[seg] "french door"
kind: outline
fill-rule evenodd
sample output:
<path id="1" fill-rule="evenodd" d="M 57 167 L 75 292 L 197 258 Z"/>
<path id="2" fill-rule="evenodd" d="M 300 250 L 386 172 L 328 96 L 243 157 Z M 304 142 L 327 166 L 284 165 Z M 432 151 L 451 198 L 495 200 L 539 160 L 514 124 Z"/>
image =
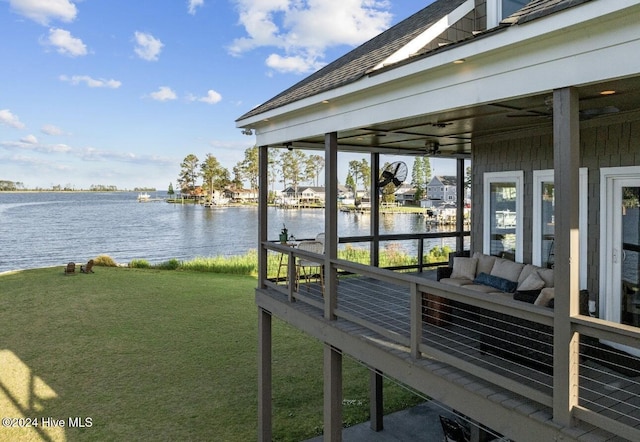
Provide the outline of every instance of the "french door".
<path id="1" fill-rule="evenodd" d="M 603 168 L 601 174 L 601 252 L 600 299 L 600 317 L 610 321 L 640 327 L 640 183 L 640 167 Z"/>

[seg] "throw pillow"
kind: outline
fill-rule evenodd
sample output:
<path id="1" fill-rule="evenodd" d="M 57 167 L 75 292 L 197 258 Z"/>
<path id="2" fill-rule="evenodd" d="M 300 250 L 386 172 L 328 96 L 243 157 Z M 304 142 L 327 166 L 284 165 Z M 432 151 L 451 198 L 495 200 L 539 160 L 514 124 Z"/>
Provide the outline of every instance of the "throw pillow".
<path id="1" fill-rule="evenodd" d="M 478 262 L 477 258 L 455 257 L 453 261 L 453 268 L 451 278 L 456 278 L 473 280 L 475 276 L 476 272 L 477 262 Z"/>
<path id="2" fill-rule="evenodd" d="M 479 284 L 489 286 L 497 289 L 501 291 L 511 293 L 515 291 L 517 287 L 517 283 L 497 276 L 491 275 L 485 273 L 481 273 L 473 280 L 474 284 Z"/>
<path id="3" fill-rule="evenodd" d="M 536 290 L 532 290 L 526 291 L 517 290 L 514 294 L 513 299 L 515 300 L 532 304 L 536 301 L 541 291 L 540 289 Z"/>
<path id="4" fill-rule="evenodd" d="M 554 288 L 545 287 L 541 292 L 537 299 L 535 300 L 534 305 L 543 306 L 548 306 L 549 302 L 553 299 L 554 299 Z"/>
<path id="5" fill-rule="evenodd" d="M 525 291 L 538 290 L 542 289 L 545 285 L 545 281 L 540 278 L 536 272 L 533 272 L 518 286 L 517 291 Z"/>
<path id="6" fill-rule="evenodd" d="M 487 255 L 479 252 L 475 252 L 473 257 L 478 259 L 477 269 L 477 273 L 485 273 L 490 274 L 493 266 L 495 262 L 496 258 L 495 256 Z"/>
<path id="7" fill-rule="evenodd" d="M 491 275 L 510 280 L 511 281 L 517 281 L 520 274 L 525 264 L 515 262 L 500 258 L 496 259 L 496 260 L 490 273 Z"/>

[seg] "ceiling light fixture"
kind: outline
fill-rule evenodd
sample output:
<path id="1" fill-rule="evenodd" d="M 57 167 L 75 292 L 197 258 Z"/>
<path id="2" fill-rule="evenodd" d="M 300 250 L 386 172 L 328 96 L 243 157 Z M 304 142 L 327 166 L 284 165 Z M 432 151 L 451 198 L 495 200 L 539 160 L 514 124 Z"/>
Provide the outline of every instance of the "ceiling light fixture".
<path id="1" fill-rule="evenodd" d="M 600 92 L 600 95 L 605 95 L 603 96 L 616 94 L 616 90 L 604 90 Z"/>
<path id="2" fill-rule="evenodd" d="M 467 60 L 463 59 L 459 59 L 452 62 L 455 64 L 461 64 L 465 62 Z"/>

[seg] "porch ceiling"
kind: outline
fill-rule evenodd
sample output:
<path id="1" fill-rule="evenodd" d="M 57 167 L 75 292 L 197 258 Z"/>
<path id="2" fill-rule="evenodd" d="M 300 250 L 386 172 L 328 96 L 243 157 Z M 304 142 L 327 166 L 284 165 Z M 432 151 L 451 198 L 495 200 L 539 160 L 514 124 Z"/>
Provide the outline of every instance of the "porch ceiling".
<path id="1" fill-rule="evenodd" d="M 552 126 L 552 91 L 540 94 L 472 107 L 448 110 L 437 114 L 421 115 L 397 121 L 377 122 L 372 121 L 368 126 L 338 132 L 338 142 L 341 150 L 397 154 L 463 157 L 470 157 L 472 140 L 510 132 L 548 127 Z M 579 87 L 581 120 L 593 120 L 605 117 L 624 118 L 625 113 L 640 110 L 640 76 Z M 324 134 L 290 141 L 293 147 L 307 149 L 324 149 Z M 600 95 L 605 90 L 617 91 L 612 95 Z"/>

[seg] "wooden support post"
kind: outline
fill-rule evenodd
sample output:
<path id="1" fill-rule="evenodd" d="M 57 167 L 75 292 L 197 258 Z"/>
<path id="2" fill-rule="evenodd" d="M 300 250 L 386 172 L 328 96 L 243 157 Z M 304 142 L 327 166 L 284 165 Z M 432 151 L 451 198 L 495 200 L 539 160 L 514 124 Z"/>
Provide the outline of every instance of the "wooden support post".
<path id="1" fill-rule="evenodd" d="M 374 431 L 378 432 L 384 430 L 383 421 L 383 416 L 384 412 L 383 407 L 383 381 L 382 372 L 371 368 L 370 373 L 370 428 Z"/>
<path id="2" fill-rule="evenodd" d="M 456 232 L 458 236 L 456 238 L 456 252 L 462 252 L 464 249 L 464 237 L 462 233 L 464 230 L 464 224 L 465 184 L 464 180 L 465 176 L 464 169 L 464 159 L 458 157 L 457 162 L 457 181 L 456 196 L 457 200 L 456 207 Z"/>
<path id="3" fill-rule="evenodd" d="M 378 153 L 372 153 L 371 156 L 370 182 L 372 183 L 370 196 L 371 206 L 371 212 L 370 233 L 373 238 L 373 240 L 370 245 L 370 266 L 379 267 L 380 243 L 379 237 L 380 231 L 380 191 L 378 179 L 378 175 L 380 167 L 380 157 Z"/>
<path id="4" fill-rule="evenodd" d="M 334 132 L 325 134 L 325 184 L 327 197 L 325 200 L 325 263 L 324 268 L 325 274 L 324 313 L 324 317 L 329 320 L 336 320 L 335 311 L 337 304 L 337 272 L 336 268 L 332 266 L 331 261 L 337 259 L 338 240 L 337 221 L 338 212 L 337 201 L 337 185 L 338 181 L 337 172 L 338 167 L 337 160 L 337 133 Z"/>
<path id="5" fill-rule="evenodd" d="M 570 317 L 579 313 L 579 216 L 579 167 L 579 108 L 578 93 L 575 88 L 562 88 L 554 91 L 553 97 L 555 212 L 555 262 L 554 273 L 563 277 L 555 277 L 554 340 L 553 417 L 558 423 L 568 426 L 572 424 L 572 410 L 578 400 L 579 335 L 572 330 Z"/>
<path id="6" fill-rule="evenodd" d="M 324 344 L 324 435 L 323 440 L 326 442 L 341 442 L 342 438 L 342 352 L 328 344 Z"/>
<path id="7" fill-rule="evenodd" d="M 259 307 L 258 312 L 258 412 L 258 441 L 265 442 L 270 442 L 272 439 L 272 318 L 271 313 Z"/>
<path id="8" fill-rule="evenodd" d="M 266 288 L 265 282 L 267 277 L 268 250 L 261 245 L 268 240 L 267 232 L 268 230 L 268 218 L 267 214 L 268 202 L 268 150 L 267 146 L 260 146 L 258 151 L 259 171 L 259 189 L 258 208 L 259 212 L 258 235 L 258 288 Z"/>

